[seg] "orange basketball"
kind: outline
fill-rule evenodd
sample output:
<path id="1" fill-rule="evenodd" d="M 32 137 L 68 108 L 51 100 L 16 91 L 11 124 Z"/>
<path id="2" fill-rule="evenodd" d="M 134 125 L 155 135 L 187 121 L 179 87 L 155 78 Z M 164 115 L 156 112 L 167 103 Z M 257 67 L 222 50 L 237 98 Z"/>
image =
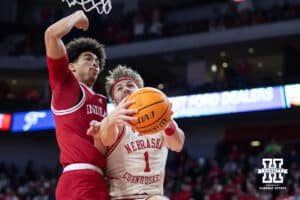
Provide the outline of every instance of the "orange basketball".
<path id="1" fill-rule="evenodd" d="M 131 122 L 131 123 L 137 131 L 143 134 L 151 134 L 156 133 L 166 128 L 170 120 L 171 114 L 172 114 L 170 104 L 168 99 L 164 93 L 157 89 L 149 87 L 145 87 L 138 90 L 133 93 L 127 97 L 127 100 L 135 100 L 135 103 L 129 106 L 129 109 L 138 109 L 138 112 L 134 116 L 138 118 L 138 122 Z"/>

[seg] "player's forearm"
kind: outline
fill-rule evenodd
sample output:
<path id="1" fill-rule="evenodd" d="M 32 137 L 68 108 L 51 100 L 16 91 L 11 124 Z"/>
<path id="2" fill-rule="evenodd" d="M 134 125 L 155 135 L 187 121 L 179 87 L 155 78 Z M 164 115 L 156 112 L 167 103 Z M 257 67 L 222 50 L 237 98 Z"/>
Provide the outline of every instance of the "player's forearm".
<path id="1" fill-rule="evenodd" d="M 170 149 L 173 151 L 180 152 L 183 148 L 185 137 L 184 132 L 178 126 L 175 121 L 172 121 L 173 125 L 172 130 L 171 130 L 167 128 L 165 131 L 165 136 L 168 147 Z"/>
<path id="2" fill-rule="evenodd" d="M 101 142 L 102 142 L 104 146 L 109 146 L 113 145 L 116 140 L 118 136 L 118 129 L 117 125 L 113 124 L 111 121 L 110 117 L 109 116 L 105 118 L 104 118 L 102 122 L 101 123 L 100 134 L 101 138 Z"/>
<path id="3" fill-rule="evenodd" d="M 94 139 L 94 145 L 99 152 L 102 152 L 103 148 L 103 146 L 101 140 L 97 139 Z"/>
<path id="4" fill-rule="evenodd" d="M 46 35 L 48 34 L 49 36 L 54 38 L 56 39 L 60 39 L 70 32 L 77 22 L 82 16 L 80 12 L 82 11 L 77 11 L 72 14 L 63 18 L 50 26 L 46 31 Z"/>
<path id="5" fill-rule="evenodd" d="M 78 20 L 80 19 L 81 15 L 79 11 L 76 12 L 68 16 L 63 18 L 50 26 L 45 32 L 45 43 L 47 55 L 48 56 L 55 59 L 63 57 L 66 53 L 66 51 L 63 43 L 62 38 L 70 32 L 75 25 Z"/>

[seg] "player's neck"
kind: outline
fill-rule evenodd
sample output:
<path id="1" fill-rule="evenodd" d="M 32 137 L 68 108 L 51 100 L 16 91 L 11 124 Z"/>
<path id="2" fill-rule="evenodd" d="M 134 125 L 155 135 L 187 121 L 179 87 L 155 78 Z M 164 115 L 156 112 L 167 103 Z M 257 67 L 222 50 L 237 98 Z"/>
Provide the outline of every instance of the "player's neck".
<path id="1" fill-rule="evenodd" d="M 88 88 L 93 91 L 93 85 L 85 83 L 86 82 L 79 82 L 84 85 Z"/>

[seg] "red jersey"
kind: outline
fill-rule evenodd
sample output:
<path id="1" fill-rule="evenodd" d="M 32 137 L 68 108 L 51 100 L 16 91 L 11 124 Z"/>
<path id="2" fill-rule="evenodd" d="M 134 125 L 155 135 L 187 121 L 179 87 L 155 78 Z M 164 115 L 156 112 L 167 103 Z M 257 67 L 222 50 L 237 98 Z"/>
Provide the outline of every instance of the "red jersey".
<path id="1" fill-rule="evenodd" d="M 69 164 L 74 163 L 89 163 L 102 168 L 106 166 L 105 159 L 103 156 L 94 146 L 92 137 L 86 134 L 90 121 L 93 120 L 101 121 L 107 114 L 107 97 L 95 93 L 89 88 L 77 80 L 68 68 L 68 58 L 66 56 L 59 59 L 52 59 L 47 56 L 50 83 L 52 94 L 51 108 L 53 113 L 56 126 L 56 136 L 60 151 L 60 162 L 64 167 Z"/>

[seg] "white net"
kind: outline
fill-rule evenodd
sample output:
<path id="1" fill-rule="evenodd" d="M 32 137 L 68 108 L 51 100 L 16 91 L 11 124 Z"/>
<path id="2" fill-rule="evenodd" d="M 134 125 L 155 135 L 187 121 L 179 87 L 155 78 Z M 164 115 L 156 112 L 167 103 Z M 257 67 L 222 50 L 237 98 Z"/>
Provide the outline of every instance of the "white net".
<path id="1" fill-rule="evenodd" d="M 78 5 L 82 6 L 83 10 L 87 12 L 89 12 L 94 9 L 96 9 L 99 14 L 109 14 L 109 13 L 111 10 L 112 9 L 111 0 L 62 0 L 62 2 L 67 2 L 67 3 L 69 7 L 73 6 Z"/>

